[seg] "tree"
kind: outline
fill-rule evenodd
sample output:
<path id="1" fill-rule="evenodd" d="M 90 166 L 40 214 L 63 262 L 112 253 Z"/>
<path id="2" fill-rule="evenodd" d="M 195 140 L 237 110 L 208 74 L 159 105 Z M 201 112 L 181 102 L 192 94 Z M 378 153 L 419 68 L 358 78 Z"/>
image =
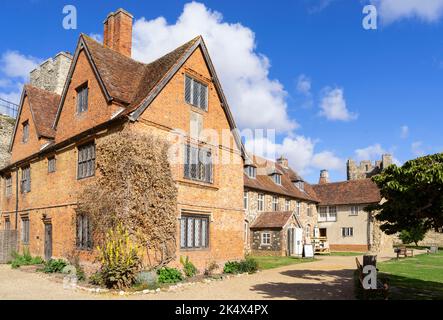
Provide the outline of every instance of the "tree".
<path id="1" fill-rule="evenodd" d="M 418 246 L 418 242 L 423 240 L 426 234 L 427 230 L 425 230 L 421 224 L 419 225 L 410 227 L 408 230 L 402 230 L 399 235 L 399 237 L 403 244 L 406 244 L 415 243 L 416 246 Z"/>
<path id="2" fill-rule="evenodd" d="M 371 211 L 377 210 L 381 212 L 375 216 L 377 220 L 382 222 L 381 229 L 387 234 L 393 234 L 406 230 L 410 232 L 415 228 L 425 232 L 431 229 L 436 229 L 443 226 L 443 153 L 422 157 L 408 161 L 402 166 L 391 165 L 380 174 L 371 178 L 376 183 L 380 190 L 382 202 L 378 204 L 368 206 L 366 210 Z"/>
<path id="3" fill-rule="evenodd" d="M 138 246 L 144 249 L 144 262 L 150 267 L 154 268 L 163 266 L 175 258 L 177 223 L 177 190 L 171 174 L 171 170 L 168 158 L 168 144 L 162 139 L 132 131 L 124 131 L 111 134 L 97 140 L 96 151 L 97 170 L 95 179 L 80 192 L 77 211 L 88 216 L 93 227 L 93 236 L 96 244 L 102 244 L 108 230 L 113 229 L 120 225 L 128 232 Z"/>

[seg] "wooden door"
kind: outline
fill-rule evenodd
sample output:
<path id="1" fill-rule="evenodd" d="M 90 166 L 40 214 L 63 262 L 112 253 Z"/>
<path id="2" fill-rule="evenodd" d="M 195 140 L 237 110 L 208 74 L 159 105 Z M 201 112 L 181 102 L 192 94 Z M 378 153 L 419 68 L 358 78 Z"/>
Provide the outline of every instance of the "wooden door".
<path id="1" fill-rule="evenodd" d="M 44 248 L 45 260 L 49 261 L 52 257 L 52 224 L 45 224 L 45 237 Z"/>

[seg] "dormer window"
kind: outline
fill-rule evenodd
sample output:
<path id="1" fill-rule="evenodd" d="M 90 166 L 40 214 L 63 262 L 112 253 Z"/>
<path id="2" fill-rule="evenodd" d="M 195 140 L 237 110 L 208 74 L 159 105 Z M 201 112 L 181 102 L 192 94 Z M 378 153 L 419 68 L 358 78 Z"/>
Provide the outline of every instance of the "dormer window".
<path id="1" fill-rule="evenodd" d="M 87 111 L 88 107 L 88 89 L 87 82 L 76 89 L 77 93 L 77 113 L 82 113 Z"/>
<path id="2" fill-rule="evenodd" d="M 246 175 L 250 178 L 256 178 L 256 168 L 253 166 L 245 166 L 244 171 Z"/>
<path id="3" fill-rule="evenodd" d="M 29 124 L 28 120 L 27 120 L 22 123 L 22 141 L 23 143 L 27 143 L 29 139 Z"/>
<path id="4" fill-rule="evenodd" d="M 272 175 L 273 180 L 276 184 L 281 185 L 281 174 L 276 173 Z"/>
<path id="5" fill-rule="evenodd" d="M 295 180 L 294 184 L 300 191 L 304 191 L 304 181 L 300 180 L 296 181 Z"/>

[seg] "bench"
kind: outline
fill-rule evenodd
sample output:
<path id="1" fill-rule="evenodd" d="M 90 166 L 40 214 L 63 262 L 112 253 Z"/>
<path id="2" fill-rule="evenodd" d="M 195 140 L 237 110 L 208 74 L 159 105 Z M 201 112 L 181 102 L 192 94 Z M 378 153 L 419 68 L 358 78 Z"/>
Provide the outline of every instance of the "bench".
<path id="1" fill-rule="evenodd" d="M 367 293 L 371 292 L 372 293 L 381 293 L 386 301 L 388 299 L 389 287 L 386 283 L 384 283 L 378 279 L 377 280 L 377 288 L 375 289 L 365 289 L 363 285 L 363 283 L 365 275 L 363 272 L 363 267 L 359 261 L 358 258 L 355 258 L 356 262 L 360 285 L 363 290 L 364 298 L 365 300 L 367 297 Z"/>
<path id="2" fill-rule="evenodd" d="M 409 249 L 405 247 L 401 247 L 396 249 L 397 257 L 398 260 L 402 255 L 405 258 L 409 256 L 409 257 L 413 257 L 413 249 Z"/>

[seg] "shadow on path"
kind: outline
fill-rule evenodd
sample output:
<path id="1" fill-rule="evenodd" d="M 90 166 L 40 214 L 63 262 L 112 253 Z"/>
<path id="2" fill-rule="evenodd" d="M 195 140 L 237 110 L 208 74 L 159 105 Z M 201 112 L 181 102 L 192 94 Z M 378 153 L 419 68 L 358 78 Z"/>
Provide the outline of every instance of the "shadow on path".
<path id="1" fill-rule="evenodd" d="M 354 283 L 353 274 L 354 270 L 350 269 L 345 269 L 341 270 L 289 270 L 281 272 L 279 274 L 294 278 L 293 281 L 300 281 L 296 283 L 290 281 L 286 282 L 272 282 L 255 285 L 250 289 L 264 295 L 265 298 L 272 298 L 281 299 L 285 298 L 305 300 L 328 300 L 326 299 L 338 300 L 342 299 L 347 300 L 354 299 Z"/>

